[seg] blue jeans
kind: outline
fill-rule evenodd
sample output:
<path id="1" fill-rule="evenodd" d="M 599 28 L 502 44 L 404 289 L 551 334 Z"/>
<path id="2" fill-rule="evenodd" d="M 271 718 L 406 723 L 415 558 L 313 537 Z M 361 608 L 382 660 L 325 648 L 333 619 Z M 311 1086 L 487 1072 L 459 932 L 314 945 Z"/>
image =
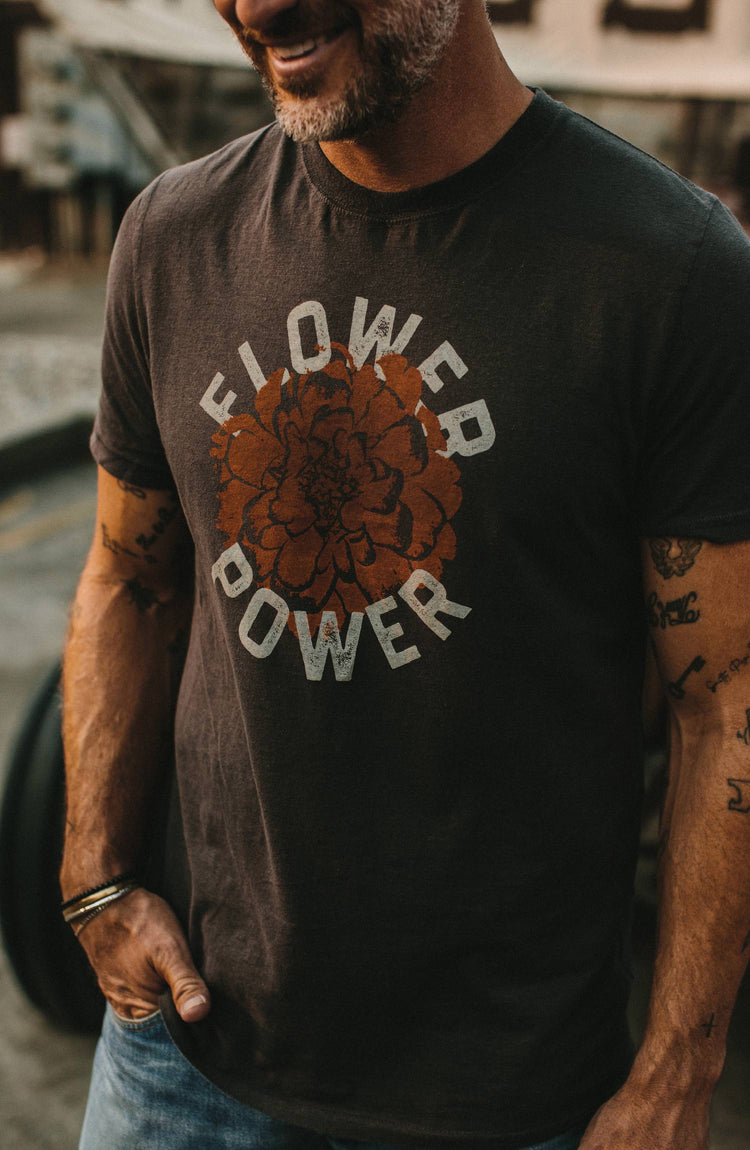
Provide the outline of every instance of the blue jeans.
<path id="1" fill-rule="evenodd" d="M 179 1052 L 169 1035 L 159 1013 L 134 1023 L 122 1020 L 108 1007 L 94 1062 L 92 1081 L 79 1150 L 399 1150 L 380 1144 L 331 1138 L 269 1117 L 233 1099 L 208 1082 Z M 577 1150 L 583 1130 L 553 1139 L 527 1150 Z"/>

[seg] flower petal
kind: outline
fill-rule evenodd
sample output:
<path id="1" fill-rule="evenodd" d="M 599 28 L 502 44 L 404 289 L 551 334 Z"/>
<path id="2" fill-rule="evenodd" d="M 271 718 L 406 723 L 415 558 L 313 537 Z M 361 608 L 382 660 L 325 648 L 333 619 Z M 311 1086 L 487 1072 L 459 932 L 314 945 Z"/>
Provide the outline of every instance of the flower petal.
<path id="1" fill-rule="evenodd" d="M 422 385 L 422 376 L 417 368 L 409 366 L 405 357 L 397 354 L 389 354 L 382 357 L 378 362 L 385 376 L 387 385 L 398 396 L 406 411 L 410 413 L 414 412 L 421 397 Z"/>
<path id="2" fill-rule="evenodd" d="M 397 423 L 390 426 L 370 449 L 370 454 L 382 460 L 390 466 L 401 471 L 406 475 L 416 475 L 423 471 L 428 462 L 428 449 L 421 423 L 411 415 L 403 418 Z"/>
<path id="3" fill-rule="evenodd" d="M 316 575 L 316 566 L 318 557 L 323 548 L 323 541 L 316 528 L 311 528 L 300 536 L 289 538 L 278 554 L 275 566 L 276 575 L 284 587 L 297 592 L 304 590 L 311 585 Z"/>

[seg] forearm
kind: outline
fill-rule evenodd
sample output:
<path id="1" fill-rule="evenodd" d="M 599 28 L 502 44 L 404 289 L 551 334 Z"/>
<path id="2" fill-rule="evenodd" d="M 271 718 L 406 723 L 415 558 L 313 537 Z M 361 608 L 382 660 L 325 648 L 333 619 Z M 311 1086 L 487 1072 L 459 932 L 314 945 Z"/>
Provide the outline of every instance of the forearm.
<path id="1" fill-rule="evenodd" d="M 67 819 L 61 885 L 65 897 L 116 874 L 137 868 L 143 861 L 151 812 L 169 759 L 174 690 L 175 654 L 180 634 L 189 622 L 190 598 L 143 573 L 128 580 L 100 570 L 91 562 L 81 580 L 73 609 L 63 673 L 63 724 L 67 785 Z"/>
<path id="2" fill-rule="evenodd" d="M 659 931 L 650 1011 L 645 1036 L 633 1072 L 636 1079 L 655 1090 L 667 1075 L 672 1092 L 711 1094 L 722 1069 L 730 1017 L 750 953 L 750 874 L 746 863 L 750 854 L 750 816 L 737 808 L 736 793 L 727 780 L 749 776 L 750 755 L 736 737 L 737 725 L 731 712 L 722 719 L 701 717 L 674 722 L 669 786 L 664 809 L 660 871 Z M 750 806 L 750 784 L 745 805 Z"/>

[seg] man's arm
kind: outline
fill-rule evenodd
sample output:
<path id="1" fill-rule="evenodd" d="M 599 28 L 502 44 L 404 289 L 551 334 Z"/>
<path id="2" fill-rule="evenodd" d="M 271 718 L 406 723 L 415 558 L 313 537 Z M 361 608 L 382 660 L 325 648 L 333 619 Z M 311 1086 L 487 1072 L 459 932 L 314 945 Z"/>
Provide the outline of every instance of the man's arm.
<path id="1" fill-rule="evenodd" d="M 709 1104 L 723 1066 L 727 1032 L 736 996 L 750 956 L 750 608 L 750 542 L 716 545 L 685 539 L 655 539 L 644 542 L 644 582 L 652 638 L 671 713 L 669 779 L 662 820 L 658 944 L 647 1029 L 626 1086 L 597 1114 L 582 1143 L 582 1150 L 707 1150 Z"/>
<path id="2" fill-rule="evenodd" d="M 174 492 L 146 490 L 115 479 L 100 467 L 95 538 L 75 597 L 64 663 L 63 686 L 64 701 L 63 722 L 67 787 L 67 820 L 61 884 L 64 899 L 71 898 L 125 872 L 138 871 L 146 859 L 151 816 L 168 766 L 173 707 L 174 658 L 179 636 L 190 623 L 192 567 L 186 526 Z M 194 1022 L 209 1010 L 209 994 L 194 966 L 178 921 L 164 901 L 140 887 L 107 907 L 83 928 L 80 937 L 106 997 L 123 1017 L 141 1017 L 157 1008 L 159 994 L 169 985 L 183 1019 Z"/>

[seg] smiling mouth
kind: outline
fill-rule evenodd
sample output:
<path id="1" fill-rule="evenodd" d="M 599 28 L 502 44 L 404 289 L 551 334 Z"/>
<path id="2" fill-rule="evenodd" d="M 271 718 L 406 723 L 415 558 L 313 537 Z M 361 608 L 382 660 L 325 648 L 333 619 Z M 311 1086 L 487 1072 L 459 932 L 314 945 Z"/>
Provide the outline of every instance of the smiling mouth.
<path id="1" fill-rule="evenodd" d="M 277 59 L 284 62 L 303 59 L 314 54 L 317 49 L 340 36 L 344 30 L 343 26 L 295 43 L 281 44 L 268 43 L 263 46 Z"/>

